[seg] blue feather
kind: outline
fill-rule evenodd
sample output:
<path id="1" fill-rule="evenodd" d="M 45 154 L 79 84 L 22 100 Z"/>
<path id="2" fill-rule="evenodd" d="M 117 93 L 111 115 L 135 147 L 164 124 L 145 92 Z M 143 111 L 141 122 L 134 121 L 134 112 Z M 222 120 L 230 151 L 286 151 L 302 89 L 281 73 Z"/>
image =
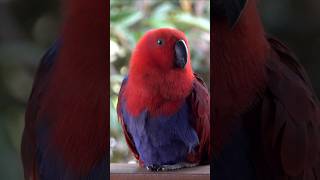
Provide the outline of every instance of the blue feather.
<path id="1" fill-rule="evenodd" d="M 233 179 L 242 180 L 256 180 L 256 171 L 255 167 L 253 163 L 253 153 L 250 151 L 252 146 L 250 137 L 246 130 L 241 123 L 237 124 L 231 142 L 225 145 L 223 150 L 219 156 L 213 158 L 213 165 L 214 170 L 213 179 L 218 180 L 235 180 Z"/>
<path id="2" fill-rule="evenodd" d="M 37 169 L 38 175 L 40 179 L 51 180 L 61 179 L 62 180 L 76 180 L 103 179 L 107 179 L 107 153 L 105 159 L 101 159 L 101 162 L 97 162 L 97 165 L 91 169 L 89 173 L 83 174 L 79 174 L 73 170 L 67 167 L 60 153 L 53 151 L 52 147 L 50 147 L 51 131 L 51 125 L 47 122 L 51 122 L 48 116 L 38 121 L 36 132 L 36 155 Z M 57 55 L 61 44 L 61 40 L 57 40 L 52 46 L 46 53 L 42 59 L 41 62 L 37 78 L 35 82 L 38 91 L 45 92 L 46 90 L 47 84 L 51 74 L 52 68 L 55 64 Z M 34 110 L 38 109 L 37 100 L 34 104 Z"/>
<path id="3" fill-rule="evenodd" d="M 170 165 L 185 161 L 187 154 L 193 151 L 195 147 L 200 143 L 196 132 L 193 128 L 191 124 L 193 122 L 191 109 L 185 101 L 180 108 L 175 114 L 168 116 L 151 117 L 148 111 L 143 111 L 138 117 L 133 117 L 126 109 L 126 103 L 124 98 L 122 98 L 122 105 L 121 109 L 123 116 L 124 122 L 133 139 L 136 148 L 145 166 L 152 165 Z M 125 78 L 124 83 L 127 82 Z"/>
<path id="4" fill-rule="evenodd" d="M 36 157 L 38 169 L 38 175 L 40 179 L 47 180 L 88 180 L 103 179 L 107 179 L 107 160 L 102 158 L 101 162 L 98 162 L 96 166 L 91 169 L 89 173 L 85 174 L 79 174 L 73 170 L 67 167 L 63 159 L 59 153 L 52 150 L 52 148 L 49 148 L 50 144 L 47 139 L 50 139 L 51 132 L 50 131 L 50 127 L 48 123 L 46 123 L 50 121 L 42 121 L 42 122 L 37 130 L 37 135 L 36 133 L 37 141 L 37 148 Z"/>

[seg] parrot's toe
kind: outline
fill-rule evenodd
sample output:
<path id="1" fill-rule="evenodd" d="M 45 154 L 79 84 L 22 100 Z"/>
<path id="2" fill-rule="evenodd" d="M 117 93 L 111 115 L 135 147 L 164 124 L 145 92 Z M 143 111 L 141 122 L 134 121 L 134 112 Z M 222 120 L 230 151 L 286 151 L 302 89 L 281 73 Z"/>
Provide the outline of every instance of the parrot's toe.
<path id="1" fill-rule="evenodd" d="M 162 169 L 161 170 L 162 166 L 153 164 L 153 165 L 146 166 L 146 169 L 150 171 L 161 171 Z"/>
<path id="2" fill-rule="evenodd" d="M 179 169 L 184 168 L 188 168 L 193 167 L 199 165 L 196 163 L 189 163 L 181 162 L 183 163 L 179 163 L 171 165 L 162 165 L 161 168 L 162 171 L 170 171 Z"/>

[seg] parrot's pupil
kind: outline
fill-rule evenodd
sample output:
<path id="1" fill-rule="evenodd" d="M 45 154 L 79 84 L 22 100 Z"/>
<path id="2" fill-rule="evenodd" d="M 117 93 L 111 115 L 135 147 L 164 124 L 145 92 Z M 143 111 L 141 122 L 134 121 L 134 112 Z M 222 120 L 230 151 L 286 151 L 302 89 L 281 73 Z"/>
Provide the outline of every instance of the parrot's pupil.
<path id="1" fill-rule="evenodd" d="M 162 40 L 158 39 L 160 40 L 157 40 L 157 44 L 160 45 L 162 45 L 163 41 L 162 43 Z"/>

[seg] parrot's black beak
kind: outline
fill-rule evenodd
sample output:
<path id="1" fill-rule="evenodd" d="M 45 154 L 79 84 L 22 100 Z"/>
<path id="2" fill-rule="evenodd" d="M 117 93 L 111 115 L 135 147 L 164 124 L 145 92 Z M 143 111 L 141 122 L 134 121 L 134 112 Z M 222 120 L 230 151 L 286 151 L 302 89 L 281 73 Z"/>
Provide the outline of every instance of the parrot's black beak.
<path id="1" fill-rule="evenodd" d="M 175 47 L 175 60 L 174 64 L 176 68 L 181 68 L 182 70 L 185 66 L 187 62 L 188 56 L 188 49 L 186 44 L 184 40 L 180 40 L 176 42 Z"/>

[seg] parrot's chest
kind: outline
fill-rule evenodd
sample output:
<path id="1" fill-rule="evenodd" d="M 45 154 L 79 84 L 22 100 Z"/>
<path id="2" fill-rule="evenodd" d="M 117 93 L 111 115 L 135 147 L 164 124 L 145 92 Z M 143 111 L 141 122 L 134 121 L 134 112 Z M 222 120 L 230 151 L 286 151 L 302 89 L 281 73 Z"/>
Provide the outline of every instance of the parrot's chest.
<path id="1" fill-rule="evenodd" d="M 251 145 L 249 141 L 250 137 L 249 137 L 244 127 L 240 127 L 233 132 L 232 140 L 225 145 L 222 152 L 220 153 L 218 157 L 214 157 L 213 161 L 216 171 L 217 172 L 213 175 L 214 179 L 223 179 L 230 180 L 234 179 L 245 180 L 251 180 L 255 179 L 255 171 L 252 156 L 253 153 L 251 149 Z"/>
<path id="2" fill-rule="evenodd" d="M 235 179 L 244 180 L 256 180 L 256 167 L 257 163 L 256 161 L 256 157 L 262 157 L 259 147 L 260 134 L 259 115 L 260 110 L 261 106 L 259 104 L 250 111 L 245 113 L 241 116 L 237 117 L 231 127 L 232 131 L 230 132 L 231 136 L 225 139 L 224 145 L 221 152 L 217 154 L 213 159 L 213 163 L 217 172 L 213 175 L 214 179 L 222 179 L 231 180 Z"/>
<path id="3" fill-rule="evenodd" d="M 175 164 L 180 162 L 184 162 L 188 153 L 192 152 L 193 150 L 199 143 L 198 137 L 195 131 L 191 125 L 193 119 L 192 114 L 188 105 L 185 102 L 181 107 L 178 112 L 170 116 L 150 117 L 148 112 L 145 111 L 137 117 L 133 117 L 127 112 L 125 108 L 122 109 L 124 116 L 124 121 L 126 125 L 127 129 L 132 136 L 135 145 L 140 157 L 146 166 L 149 165 L 154 165 Z"/>

